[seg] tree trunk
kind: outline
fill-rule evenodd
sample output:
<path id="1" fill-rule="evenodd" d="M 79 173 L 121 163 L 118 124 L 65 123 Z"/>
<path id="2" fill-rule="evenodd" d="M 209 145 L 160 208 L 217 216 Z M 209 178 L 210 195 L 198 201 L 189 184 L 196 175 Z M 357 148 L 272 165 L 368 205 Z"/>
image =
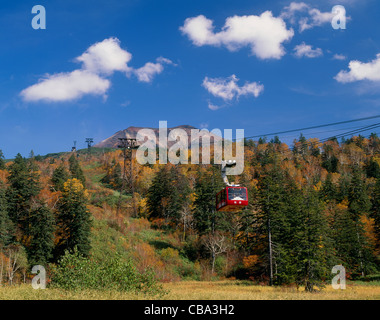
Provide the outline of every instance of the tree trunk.
<path id="1" fill-rule="evenodd" d="M 215 260 L 215 256 L 216 256 L 214 252 L 212 254 L 212 268 L 211 273 L 214 274 Z"/>
<path id="2" fill-rule="evenodd" d="M 271 227 L 270 218 L 268 218 L 268 240 L 269 258 L 269 268 L 270 278 L 269 285 L 272 286 L 273 284 L 273 255 L 272 250 Z"/>

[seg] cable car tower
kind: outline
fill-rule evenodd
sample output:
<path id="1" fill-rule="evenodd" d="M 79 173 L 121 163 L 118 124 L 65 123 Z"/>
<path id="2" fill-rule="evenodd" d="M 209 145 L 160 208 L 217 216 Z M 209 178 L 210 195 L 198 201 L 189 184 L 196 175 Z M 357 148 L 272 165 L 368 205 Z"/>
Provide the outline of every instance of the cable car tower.
<path id="1" fill-rule="evenodd" d="M 90 151 L 91 148 L 94 141 L 93 142 L 93 138 L 86 138 L 86 141 L 84 142 L 86 142 L 88 147 L 88 151 Z"/>
<path id="2" fill-rule="evenodd" d="M 226 187 L 219 192 L 216 196 L 216 211 L 235 212 L 239 211 L 248 205 L 248 196 L 246 187 L 242 187 L 233 183 L 229 183 L 227 175 L 227 168 L 231 168 L 236 166 L 236 160 L 223 160 L 221 164 L 221 174 Z"/>

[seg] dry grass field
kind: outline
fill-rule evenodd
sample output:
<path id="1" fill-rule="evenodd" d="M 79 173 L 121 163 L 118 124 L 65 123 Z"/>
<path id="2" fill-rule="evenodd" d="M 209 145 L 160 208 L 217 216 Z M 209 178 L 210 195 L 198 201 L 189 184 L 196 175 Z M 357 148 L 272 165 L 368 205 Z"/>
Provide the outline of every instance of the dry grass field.
<path id="1" fill-rule="evenodd" d="M 168 293 L 160 297 L 154 297 L 110 291 L 104 291 L 88 290 L 75 292 L 49 288 L 44 290 L 35 290 L 29 285 L 25 285 L 0 288 L 0 300 L 110 300 L 164 299 L 169 300 L 380 300 L 380 286 L 378 283 L 370 285 L 366 284 L 349 284 L 345 290 L 335 290 L 328 286 L 320 292 L 310 293 L 305 292 L 301 289 L 297 291 L 297 288 L 272 287 L 252 285 L 247 285 L 245 282 L 233 281 L 202 282 L 192 281 L 187 282 L 166 283 L 163 286 Z"/>

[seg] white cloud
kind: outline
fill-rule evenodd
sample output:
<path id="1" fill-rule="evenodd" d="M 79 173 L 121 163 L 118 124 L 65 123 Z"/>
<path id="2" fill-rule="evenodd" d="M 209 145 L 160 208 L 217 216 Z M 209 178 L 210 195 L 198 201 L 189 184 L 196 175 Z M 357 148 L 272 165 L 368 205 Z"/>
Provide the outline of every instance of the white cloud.
<path id="1" fill-rule="evenodd" d="M 341 54 L 334 54 L 332 59 L 337 60 L 346 60 L 347 58 L 345 55 Z"/>
<path id="2" fill-rule="evenodd" d="M 37 101 L 42 100 L 51 102 L 68 101 L 79 98 L 86 94 L 103 95 L 103 97 L 110 86 L 110 81 L 90 72 L 83 70 L 76 70 L 69 73 L 61 73 L 52 75 L 48 75 L 37 83 L 25 89 L 21 92 L 21 96 L 27 101 Z"/>
<path id="3" fill-rule="evenodd" d="M 213 111 L 215 111 L 221 108 L 222 108 L 222 106 L 218 106 L 213 104 L 210 102 L 208 102 L 208 108 Z"/>
<path id="4" fill-rule="evenodd" d="M 295 32 L 292 29 L 288 30 L 285 23 L 282 18 L 274 17 L 270 11 L 265 11 L 259 16 L 252 15 L 228 17 L 221 31 L 216 33 L 214 31 L 213 21 L 202 15 L 195 17 L 186 19 L 183 26 L 180 29 L 184 35 L 187 35 L 194 45 L 199 46 L 209 45 L 214 46 L 224 46 L 231 51 L 235 51 L 246 46 L 250 47 L 252 54 L 261 59 L 279 59 L 286 53 L 282 44 L 292 38 Z"/>
<path id="5" fill-rule="evenodd" d="M 302 19 L 300 22 L 300 32 L 304 31 L 305 30 L 310 29 L 317 26 L 320 26 L 327 23 L 331 23 L 332 20 L 335 15 L 334 13 L 330 12 L 322 12 L 319 10 L 314 8 L 309 10 L 309 14 L 311 16 L 308 18 Z"/>
<path id="6" fill-rule="evenodd" d="M 295 24 L 295 16 L 296 12 L 303 11 L 309 9 L 309 5 L 303 2 L 298 2 L 300 3 L 295 2 L 291 2 L 290 5 L 284 8 L 280 16 L 281 18 L 285 19 L 289 19 L 291 23 Z"/>
<path id="7" fill-rule="evenodd" d="M 233 99 L 237 99 L 241 96 L 254 95 L 252 96 L 257 97 L 264 91 L 264 86 L 255 82 L 246 82 L 243 86 L 239 87 L 237 83 L 239 79 L 234 75 L 230 77 L 226 78 L 211 78 L 205 77 L 205 78 L 202 84 L 204 88 L 208 90 L 213 96 L 221 98 L 225 101 L 232 101 Z"/>
<path id="8" fill-rule="evenodd" d="M 280 16 L 280 17 L 284 19 L 289 20 L 290 23 L 295 24 L 298 19 L 299 26 L 299 31 L 302 32 L 308 29 L 328 23 L 330 24 L 335 14 L 331 12 L 321 12 L 319 9 L 313 8 L 309 5 L 303 2 L 298 3 L 293 1 L 289 6 L 285 7 Z M 301 16 L 305 14 L 307 16 Z"/>
<path id="9" fill-rule="evenodd" d="M 356 60 L 350 61 L 348 66 L 350 70 L 348 71 L 343 70 L 338 73 L 335 78 L 338 82 L 345 83 L 358 81 L 363 80 L 367 80 L 376 82 L 380 80 L 380 53 L 377 54 L 375 59 L 367 63 L 364 63 Z"/>
<path id="10" fill-rule="evenodd" d="M 156 74 L 160 74 L 164 68 L 164 64 L 169 64 L 176 65 L 168 59 L 161 57 L 157 58 L 155 63 L 148 62 L 143 67 L 136 69 L 127 65 L 132 58 L 132 54 L 120 47 L 120 41 L 116 38 L 109 38 L 90 46 L 81 56 L 75 59 L 76 62 L 80 62 L 82 65 L 81 69 L 78 69 L 71 72 L 48 75 L 38 81 L 39 82 L 23 90 L 21 95 L 25 101 L 70 101 L 81 97 L 86 94 L 103 95 L 104 97 L 111 84 L 106 77 L 112 75 L 115 71 L 123 72 L 128 76 L 134 74 L 139 81 L 147 82 L 151 82 Z"/>
<path id="11" fill-rule="evenodd" d="M 120 47 L 120 41 L 116 38 L 109 38 L 95 44 L 91 46 L 80 56 L 76 58 L 76 61 L 83 63 L 83 68 L 91 72 L 98 74 L 111 74 L 115 71 L 122 71 L 126 72 L 130 68 L 126 65 L 132 58 L 132 54 L 125 50 Z"/>
<path id="12" fill-rule="evenodd" d="M 174 64 L 171 60 L 161 57 L 159 57 L 156 63 L 149 62 L 144 65 L 143 67 L 136 69 L 132 70 L 132 73 L 134 73 L 140 82 L 150 82 L 153 80 L 154 76 L 160 74 L 164 69 L 164 64 L 169 64 L 174 65 Z"/>
<path id="13" fill-rule="evenodd" d="M 294 49 L 295 52 L 294 55 L 299 58 L 306 57 L 311 58 L 315 58 L 323 55 L 322 49 L 319 48 L 313 49 L 312 46 L 308 45 L 307 46 L 304 42 L 299 45 L 297 45 Z"/>
<path id="14" fill-rule="evenodd" d="M 137 77 L 139 81 L 144 82 L 151 82 L 153 78 L 156 74 L 160 74 L 163 70 L 163 66 L 159 63 L 155 63 L 147 62 L 144 66 L 135 70 L 134 69 L 134 73 Z"/>

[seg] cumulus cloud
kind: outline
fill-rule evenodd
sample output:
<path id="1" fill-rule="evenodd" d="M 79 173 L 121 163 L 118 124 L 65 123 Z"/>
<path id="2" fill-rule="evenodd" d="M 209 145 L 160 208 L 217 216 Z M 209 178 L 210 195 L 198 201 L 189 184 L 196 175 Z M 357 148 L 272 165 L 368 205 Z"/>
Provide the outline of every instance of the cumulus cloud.
<path id="1" fill-rule="evenodd" d="M 83 63 L 83 67 L 84 69 L 97 74 L 105 74 L 109 75 L 116 71 L 122 71 L 126 72 L 130 68 L 126 65 L 132 58 L 132 54 L 125 50 L 120 47 L 120 41 L 116 38 L 109 38 L 95 44 L 91 46 L 80 56 L 75 59 L 77 61 Z"/>
<path id="2" fill-rule="evenodd" d="M 348 67 L 351 70 L 347 71 L 343 70 L 338 73 L 335 78 L 338 82 L 345 83 L 353 82 L 357 81 L 366 80 L 376 82 L 380 81 L 380 53 L 377 54 L 375 59 L 367 63 L 364 63 L 356 60 L 350 61 Z"/>
<path id="3" fill-rule="evenodd" d="M 227 78 L 210 78 L 206 77 L 203 81 L 202 86 L 210 93 L 215 97 L 221 98 L 226 102 L 230 102 L 238 99 L 242 96 L 247 96 L 251 95 L 257 98 L 264 90 L 264 86 L 256 82 L 246 82 L 243 86 L 239 86 L 237 83 L 239 79 L 234 75 Z M 219 106 L 217 106 L 209 102 L 208 107 L 212 110 L 216 110 L 222 108 Z"/>
<path id="4" fill-rule="evenodd" d="M 250 47 L 252 54 L 261 59 L 280 59 L 285 53 L 283 43 L 290 40 L 294 34 L 293 29 L 288 30 L 285 23 L 282 18 L 274 17 L 270 11 L 265 11 L 260 16 L 250 15 L 228 17 L 221 31 L 215 33 L 214 28 L 213 21 L 202 15 L 186 19 L 183 26 L 179 28 L 192 42 L 195 46 L 203 46 L 207 45 L 216 46 L 224 46 L 231 51 L 235 51 L 247 46 Z"/>
<path id="5" fill-rule="evenodd" d="M 53 102 L 74 100 L 88 94 L 101 95 L 105 97 L 111 83 L 107 78 L 115 72 L 124 72 L 129 78 L 132 74 L 137 77 L 138 81 L 145 82 L 151 82 L 155 76 L 161 73 L 164 69 L 164 64 L 174 64 L 168 59 L 161 57 L 157 58 L 155 63 L 148 62 L 142 67 L 136 69 L 127 65 L 132 58 L 132 54 L 120 47 L 120 41 L 116 38 L 109 38 L 92 45 L 81 55 L 74 60 L 81 64 L 81 68 L 70 72 L 64 73 L 48 74 L 37 83 L 23 90 L 20 94 L 25 101 L 49 101 Z"/>
<path id="6" fill-rule="evenodd" d="M 21 96 L 27 101 L 38 101 L 40 100 L 56 102 L 73 100 L 81 97 L 87 94 L 100 95 L 104 96 L 110 85 L 110 81 L 102 78 L 97 75 L 85 70 L 76 70 L 69 73 L 61 73 L 52 75 L 48 75 L 37 83 L 25 89 L 21 92 Z"/>
<path id="7" fill-rule="evenodd" d="M 153 80 L 154 76 L 160 74 L 164 69 L 164 64 L 176 65 L 170 60 L 162 57 L 159 57 L 156 61 L 156 63 L 148 62 L 142 67 L 137 69 L 133 69 L 129 70 L 130 73 L 134 73 L 140 82 L 150 82 Z"/>
<path id="8" fill-rule="evenodd" d="M 290 5 L 284 8 L 280 16 L 282 18 L 289 21 L 290 23 L 295 24 L 298 20 L 299 27 L 299 31 L 302 32 L 308 29 L 328 23 L 330 24 L 335 14 L 331 12 L 321 12 L 319 9 L 313 8 L 309 5 L 303 2 L 292 2 Z"/>
<path id="9" fill-rule="evenodd" d="M 294 55 L 299 58 L 306 57 L 311 58 L 315 58 L 323 55 L 322 49 L 320 48 L 313 49 L 311 45 L 308 45 L 303 42 L 299 45 L 297 45 L 294 49 L 295 52 Z"/>

